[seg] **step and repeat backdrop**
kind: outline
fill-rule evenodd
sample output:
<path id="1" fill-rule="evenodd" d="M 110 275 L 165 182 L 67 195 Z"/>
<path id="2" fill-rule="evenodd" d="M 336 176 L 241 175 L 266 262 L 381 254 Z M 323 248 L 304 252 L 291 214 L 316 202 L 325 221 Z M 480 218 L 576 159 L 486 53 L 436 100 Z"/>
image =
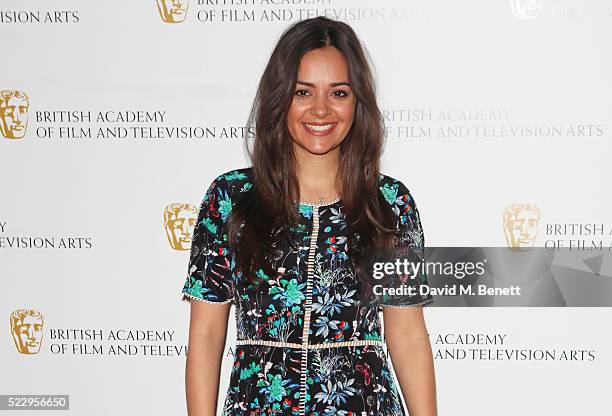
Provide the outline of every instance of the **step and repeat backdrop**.
<path id="1" fill-rule="evenodd" d="M 254 136 L 244 125 L 258 81 L 278 37 L 291 22 L 320 15 L 346 21 L 356 30 L 371 56 L 388 133 L 382 171 L 405 182 L 419 206 L 428 247 L 521 247 L 572 248 L 586 257 L 572 269 L 605 282 L 612 237 L 612 199 L 609 192 L 612 115 L 612 56 L 609 51 L 612 34 L 612 1 L 545 0 L 445 1 L 268 0 L 0 1 L 0 38 L 3 44 L 0 71 L 0 314 L 2 318 L 0 395 L 68 395 L 69 415 L 185 414 L 184 371 L 188 337 L 189 303 L 180 301 L 197 208 L 209 184 L 218 174 L 248 165 L 243 143 Z M 435 360 L 440 415 L 538 415 L 609 414 L 609 371 L 612 367 L 611 309 L 607 307 L 571 307 L 557 291 L 553 301 L 533 307 L 434 307 L 424 310 Z M 220 404 L 228 384 L 235 335 L 232 311 L 222 372 Z M 533 290 L 552 287 L 537 276 L 529 282 Z"/>

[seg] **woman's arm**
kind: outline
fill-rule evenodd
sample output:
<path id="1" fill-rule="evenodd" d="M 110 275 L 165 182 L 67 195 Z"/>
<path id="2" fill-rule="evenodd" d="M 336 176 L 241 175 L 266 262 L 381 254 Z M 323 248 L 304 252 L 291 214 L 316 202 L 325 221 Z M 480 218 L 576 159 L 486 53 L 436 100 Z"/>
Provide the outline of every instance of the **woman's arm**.
<path id="1" fill-rule="evenodd" d="M 191 302 L 188 350 L 186 362 L 185 381 L 188 416 L 216 416 L 221 365 L 226 340 L 228 317 L 231 307 L 231 303 L 216 305 L 195 300 Z"/>
<path id="2" fill-rule="evenodd" d="M 391 308 L 387 307 L 383 309 L 384 330 L 385 338 L 393 366 L 399 382 L 401 391 L 409 411 L 410 416 L 437 416 L 435 377 L 432 351 L 423 316 L 423 307 L 417 307 Z"/>

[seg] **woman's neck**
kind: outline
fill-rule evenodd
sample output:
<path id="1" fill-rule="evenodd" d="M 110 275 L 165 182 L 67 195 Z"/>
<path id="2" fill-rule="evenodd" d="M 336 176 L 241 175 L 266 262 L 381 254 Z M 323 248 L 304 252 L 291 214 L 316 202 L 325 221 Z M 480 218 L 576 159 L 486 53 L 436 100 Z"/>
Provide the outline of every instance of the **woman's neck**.
<path id="1" fill-rule="evenodd" d="M 334 199 L 339 196 L 339 185 L 337 176 L 339 161 L 339 151 L 334 150 L 322 155 L 316 155 L 305 152 L 297 152 L 296 156 L 297 162 L 297 170 L 300 189 L 300 201 L 312 201 L 317 202 L 322 198 L 326 200 Z"/>

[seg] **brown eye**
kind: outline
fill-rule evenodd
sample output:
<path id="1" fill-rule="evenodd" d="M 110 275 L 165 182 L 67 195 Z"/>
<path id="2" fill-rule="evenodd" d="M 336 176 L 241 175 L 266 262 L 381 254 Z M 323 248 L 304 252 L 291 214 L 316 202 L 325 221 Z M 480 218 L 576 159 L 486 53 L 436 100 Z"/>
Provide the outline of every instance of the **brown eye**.
<path id="1" fill-rule="evenodd" d="M 348 96 L 348 92 L 343 90 L 338 90 L 334 92 L 334 94 L 339 93 L 341 94 L 336 96 L 344 97 Z"/>
<path id="2" fill-rule="evenodd" d="M 295 95 L 300 96 L 298 97 L 302 97 L 305 95 L 299 94 L 303 92 L 304 93 L 308 93 L 308 91 L 301 89 L 300 90 L 296 90 Z"/>

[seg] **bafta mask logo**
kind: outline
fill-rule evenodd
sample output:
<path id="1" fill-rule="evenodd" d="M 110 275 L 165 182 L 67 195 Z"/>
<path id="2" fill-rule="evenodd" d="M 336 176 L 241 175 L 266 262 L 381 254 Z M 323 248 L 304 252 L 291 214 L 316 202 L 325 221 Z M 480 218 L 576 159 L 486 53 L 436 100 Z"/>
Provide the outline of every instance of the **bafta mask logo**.
<path id="1" fill-rule="evenodd" d="M 539 16 L 541 12 L 543 4 L 543 0 L 511 0 L 512 9 L 514 16 L 519 19 L 533 19 Z"/>
<path id="2" fill-rule="evenodd" d="M 533 245 L 536 237 L 538 224 L 540 219 L 540 210 L 536 205 L 530 204 L 511 204 L 505 208 L 503 216 L 503 224 L 506 240 L 508 247 L 514 250 L 529 250 Z"/>
<path id="3" fill-rule="evenodd" d="M 186 16 L 189 0 L 156 0 L 158 9 L 162 20 L 167 23 L 180 23 L 184 21 Z"/>
<path id="4" fill-rule="evenodd" d="M 192 204 L 180 203 L 172 203 L 164 208 L 164 227 L 171 247 L 177 250 L 189 250 L 191 247 L 192 235 L 197 219 L 198 212 L 196 206 Z"/>
<path id="5" fill-rule="evenodd" d="M 22 139 L 25 135 L 28 119 L 29 100 L 27 94 L 21 91 L 11 90 L 2 90 L 0 93 L 0 106 L 1 132 L 4 137 L 8 139 Z"/>
<path id="6" fill-rule="evenodd" d="M 18 352 L 25 354 L 38 354 L 42 343 L 44 319 L 42 314 L 36 310 L 28 309 L 20 309 L 13 312 L 10 317 L 10 321 L 12 337 Z"/>

